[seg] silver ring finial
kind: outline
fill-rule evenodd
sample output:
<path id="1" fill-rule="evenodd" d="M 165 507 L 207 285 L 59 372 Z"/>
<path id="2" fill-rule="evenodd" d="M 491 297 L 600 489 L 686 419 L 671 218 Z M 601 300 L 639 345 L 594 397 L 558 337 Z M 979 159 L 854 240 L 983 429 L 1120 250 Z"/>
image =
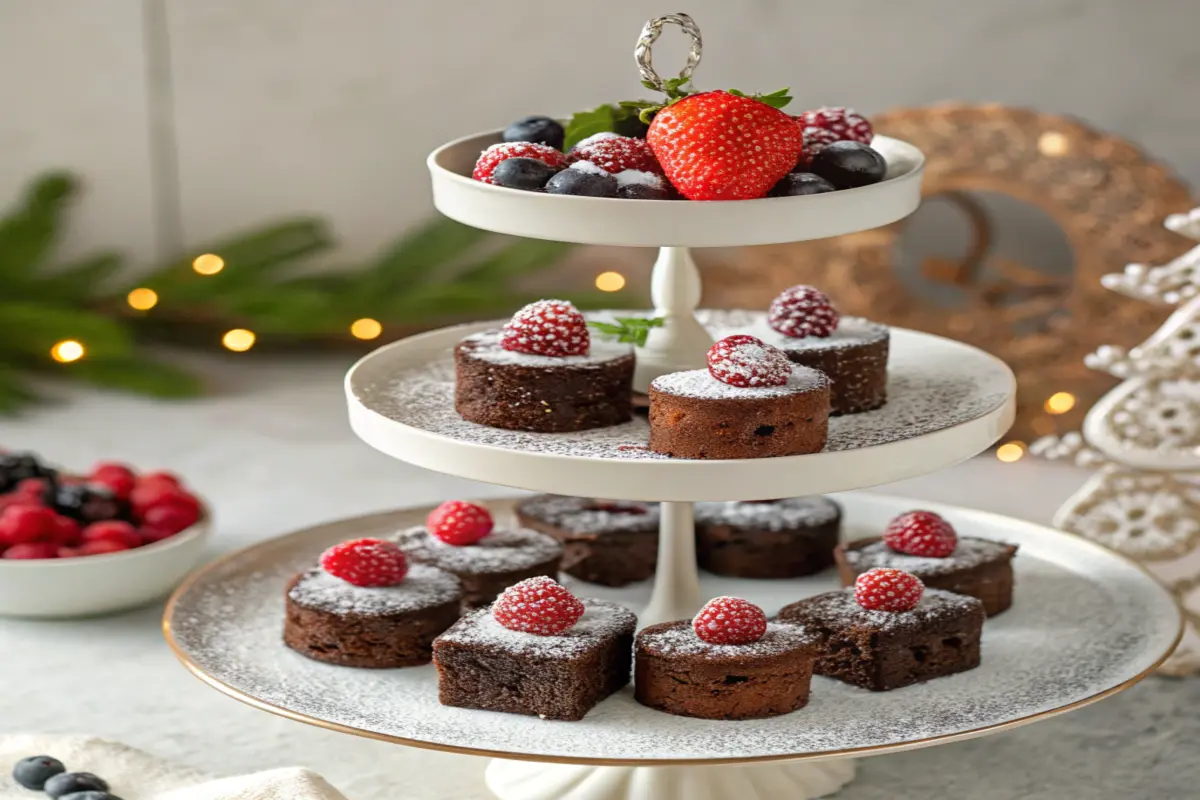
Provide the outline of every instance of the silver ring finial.
<path id="1" fill-rule="evenodd" d="M 702 40 L 699 28 L 688 14 L 679 13 L 653 18 L 647 22 L 641 32 L 634 54 L 642 79 L 654 85 L 655 90 L 665 91 L 665 82 L 655 71 L 652 64 L 651 46 L 661 36 L 663 25 L 668 23 L 679 25 L 689 37 L 691 41 L 686 64 L 679 74 L 679 78 L 686 80 L 690 79 L 701 58 Z"/>

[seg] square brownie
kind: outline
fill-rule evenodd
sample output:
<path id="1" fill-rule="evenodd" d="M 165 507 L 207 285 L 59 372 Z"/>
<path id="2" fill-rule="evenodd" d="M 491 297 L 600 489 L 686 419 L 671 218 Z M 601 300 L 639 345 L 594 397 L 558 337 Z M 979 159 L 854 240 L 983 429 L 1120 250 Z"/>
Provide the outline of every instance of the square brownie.
<path id="1" fill-rule="evenodd" d="M 820 595 L 785 606 L 779 613 L 778 621 L 801 625 L 818 638 L 820 654 L 814 672 L 875 691 L 886 691 L 975 668 L 980 662 L 980 641 L 985 614 L 982 602 L 975 598 L 927 588 L 915 609 L 902 612 L 875 611 L 862 608 L 855 599 L 853 587 Z"/>
<path id="2" fill-rule="evenodd" d="M 488 608 L 475 611 L 462 618 L 433 643 L 433 660 L 438 672 L 439 701 L 444 705 L 540 716 L 545 719 L 580 720 L 598 703 L 630 681 L 636 616 L 618 604 L 583 598 L 584 613 L 573 627 L 557 635 L 540 635 L 510 630 L 497 623 Z"/>

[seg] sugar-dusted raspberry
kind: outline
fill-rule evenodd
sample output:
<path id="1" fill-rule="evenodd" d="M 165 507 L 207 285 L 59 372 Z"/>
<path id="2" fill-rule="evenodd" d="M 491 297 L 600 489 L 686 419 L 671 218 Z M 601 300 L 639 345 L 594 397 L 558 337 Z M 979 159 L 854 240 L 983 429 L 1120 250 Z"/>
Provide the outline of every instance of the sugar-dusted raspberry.
<path id="1" fill-rule="evenodd" d="M 568 590 L 549 577 L 539 576 L 522 581 L 506 589 L 494 603 L 491 612 L 495 620 L 502 626 L 511 630 L 538 635 L 555 635 L 573 627 L 585 611 L 584 604 Z"/>
<path id="2" fill-rule="evenodd" d="M 798 166 L 802 168 L 808 167 L 811 163 L 813 158 L 830 144 L 841 140 L 835 132 L 821 128 L 809 126 L 802 128 L 802 145 L 801 156 Z"/>
<path id="3" fill-rule="evenodd" d="M 753 336 L 739 334 L 724 338 L 714 344 L 707 353 L 707 361 L 710 374 L 716 379 L 733 386 L 742 387 L 759 387 L 778 386 L 786 384 L 792 372 L 791 362 L 782 351 L 765 343 Z"/>
<path id="4" fill-rule="evenodd" d="M 475 504 L 463 501 L 447 501 L 436 507 L 427 517 L 426 526 L 430 533 L 447 544 L 458 546 L 469 545 L 482 539 L 492 531 L 494 524 L 493 518 L 486 508 Z"/>
<path id="5" fill-rule="evenodd" d="M 921 599 L 924 589 L 923 583 L 915 576 L 902 570 L 887 568 L 874 568 L 858 576 L 854 589 L 855 599 L 863 609 L 893 612 L 904 612 L 914 609 Z"/>
<path id="6" fill-rule="evenodd" d="M 803 112 L 798 118 L 803 128 L 815 128 L 829 131 L 837 136 L 837 141 L 853 141 L 869 145 L 874 137 L 872 126 L 866 119 L 852 109 L 841 107 L 824 107 Z"/>
<path id="7" fill-rule="evenodd" d="M 934 512 L 919 510 L 914 510 L 901 515 L 892 520 L 883 533 L 883 540 L 890 549 L 896 552 L 920 557 L 943 558 L 950 556 L 955 550 L 957 543 L 957 536 L 953 527 L 943 518 Z"/>
<path id="8" fill-rule="evenodd" d="M 570 301 L 556 300 L 541 300 L 527 305 L 518 311 L 502 329 L 501 347 L 510 351 L 537 355 L 556 356 L 587 355 L 590 349 L 590 336 L 585 319 Z"/>
<path id="9" fill-rule="evenodd" d="M 663 170 L 646 140 L 617 135 L 579 144 L 566 155 L 568 163 L 583 161 L 589 162 L 614 175 L 626 170 L 633 170 L 661 175 Z"/>
<path id="10" fill-rule="evenodd" d="M 320 565 L 328 573 L 356 586 L 367 587 L 382 587 L 396 585 L 403 580 L 408 570 L 408 563 L 404 554 L 395 543 L 367 538 L 340 543 L 326 550 L 320 558 Z"/>
<path id="11" fill-rule="evenodd" d="M 721 596 L 709 601 L 693 619 L 693 629 L 700 639 L 713 644 L 747 644 L 755 642 L 762 638 L 767 629 L 767 617 L 761 608 L 743 599 L 726 596 Z"/>
<path id="12" fill-rule="evenodd" d="M 474 168 L 472 176 L 475 180 L 490 184 L 494 183 L 492 174 L 497 166 L 506 159 L 519 157 L 532 158 L 542 162 L 553 168 L 561 168 L 566 166 L 566 157 L 561 151 L 546 145 L 527 142 L 512 142 L 492 145 L 482 152 Z"/>
<path id="13" fill-rule="evenodd" d="M 811 336 L 824 338 L 830 336 L 837 328 L 840 316 L 827 296 L 813 286 L 798 285 L 786 289 L 771 302 L 768 312 L 768 323 L 771 328 L 789 337 L 800 338 Z"/>

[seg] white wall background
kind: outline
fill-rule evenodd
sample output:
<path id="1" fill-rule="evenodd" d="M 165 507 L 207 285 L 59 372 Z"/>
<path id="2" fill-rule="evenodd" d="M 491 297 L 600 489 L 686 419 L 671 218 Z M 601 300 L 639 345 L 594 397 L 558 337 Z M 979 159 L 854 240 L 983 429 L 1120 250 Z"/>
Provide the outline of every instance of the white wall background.
<path id="1" fill-rule="evenodd" d="M 559 113 L 641 93 L 630 52 L 644 19 L 685 6 L 704 30 L 707 50 L 697 76 L 700 86 L 772 89 L 791 84 L 799 106 L 846 103 L 866 112 L 949 99 L 1001 102 L 1072 114 L 1138 142 L 1194 183 L 1200 180 L 1200 3 L 1195 0 L 842 0 L 832 3 L 774 0 L 692 0 L 687 3 L 638 2 L 346 0 L 0 0 L 0 203 L 6 203 L 33 173 L 54 166 L 84 175 L 88 188 L 66 248 L 118 247 L 144 263 L 275 216 L 317 211 L 333 219 L 347 259 L 365 256 L 431 211 L 422 159 L 440 142 L 530 113 Z M 667 35 L 657 53 L 665 73 L 683 49 Z"/>

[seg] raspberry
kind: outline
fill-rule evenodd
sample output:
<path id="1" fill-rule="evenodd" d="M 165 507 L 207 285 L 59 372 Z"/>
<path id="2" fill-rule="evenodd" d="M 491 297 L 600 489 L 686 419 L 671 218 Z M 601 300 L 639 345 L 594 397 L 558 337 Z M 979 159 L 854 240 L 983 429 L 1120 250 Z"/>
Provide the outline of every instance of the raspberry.
<path id="1" fill-rule="evenodd" d="M 761 608 L 743 599 L 725 596 L 721 596 L 709 601 L 692 620 L 693 630 L 700 639 L 713 644 L 747 644 L 755 642 L 762 638 L 767 629 L 767 617 Z"/>
<path id="2" fill-rule="evenodd" d="M 772 301 L 768 311 L 768 324 L 772 329 L 789 337 L 798 338 L 813 336 L 822 338 L 830 336 L 838 327 L 839 315 L 826 295 L 812 286 L 798 285 L 785 290 Z"/>
<path id="3" fill-rule="evenodd" d="M 493 145 L 483 151 L 475 166 L 472 176 L 477 181 L 493 184 L 492 173 L 501 162 L 510 158 L 520 157 L 531 158 L 542 162 L 553 168 L 563 168 L 566 164 L 566 156 L 557 149 L 545 145 L 526 142 L 514 142 Z"/>
<path id="4" fill-rule="evenodd" d="M 57 527 L 55 511 L 42 507 L 17 505 L 6 508 L 0 518 L 0 545 L 17 545 L 36 542 L 50 537 Z"/>
<path id="5" fill-rule="evenodd" d="M 48 559 L 58 557 L 58 549 L 56 545 L 45 542 L 30 542 L 13 545 L 5 550 L 0 558 L 15 560 Z"/>
<path id="6" fill-rule="evenodd" d="M 82 555 L 79 548 L 71 546 L 63 546 L 58 548 L 57 553 L 57 558 L 72 558 L 81 557 Z"/>
<path id="7" fill-rule="evenodd" d="M 49 540 L 60 546 L 72 546 L 79 542 L 82 530 L 79 522 L 69 517 L 62 515 L 56 515 L 53 528 L 47 536 Z"/>
<path id="8" fill-rule="evenodd" d="M 90 483 L 108 488 L 116 498 L 123 501 L 128 500 L 138 481 L 134 472 L 124 465 L 112 463 L 101 463 L 96 466 L 89 478 Z"/>
<path id="9" fill-rule="evenodd" d="M 539 576 L 522 581 L 506 589 L 493 604 L 492 615 L 499 624 L 511 630 L 539 635 L 552 635 L 560 633 L 572 627 L 584 613 L 584 604 L 564 587 L 549 577 Z"/>
<path id="10" fill-rule="evenodd" d="M 79 556 L 90 556 L 103 555 L 127 551 L 133 548 L 121 541 L 113 539 L 100 539 L 83 543 L 76 551 Z"/>
<path id="11" fill-rule="evenodd" d="M 810 165 L 814 156 L 823 150 L 830 144 L 840 140 L 838 134 L 825 129 L 811 126 L 805 127 L 801 121 L 802 131 L 802 147 L 801 156 L 798 167 L 806 167 Z"/>
<path id="12" fill-rule="evenodd" d="M 780 386 L 786 384 L 792 372 L 792 365 L 785 353 L 752 336 L 739 334 L 727 337 L 715 343 L 708 352 L 707 359 L 710 374 L 716 379 L 733 386 L 748 387 Z"/>
<path id="13" fill-rule="evenodd" d="M 17 486 L 15 492 L 25 497 L 39 502 L 43 501 L 50 487 L 50 483 L 47 479 L 39 478 L 31 478 L 20 481 Z"/>
<path id="14" fill-rule="evenodd" d="M 164 471 L 159 471 L 145 474 L 137 478 L 138 484 L 165 483 L 178 487 L 182 487 L 183 483 L 177 476 L 172 473 Z"/>
<path id="15" fill-rule="evenodd" d="M 874 568 L 860 575 L 855 582 L 854 593 L 857 602 L 863 609 L 892 612 L 902 612 L 911 610 L 918 605 L 924 590 L 924 585 L 918 578 L 902 570 L 887 568 Z"/>
<path id="16" fill-rule="evenodd" d="M 852 109 L 841 107 L 823 107 L 817 109 L 806 111 L 797 117 L 803 129 L 814 128 L 824 130 L 836 135 L 836 141 L 849 140 L 869 145 L 873 138 L 873 129 L 868 121 Z"/>
<path id="17" fill-rule="evenodd" d="M 141 520 L 144 528 L 162 534 L 162 538 L 179 533 L 197 522 L 200 516 L 199 504 L 190 503 L 176 498 L 151 507 L 144 512 Z"/>
<path id="18" fill-rule="evenodd" d="M 384 587 L 399 584 L 408 572 L 407 558 L 395 543 L 374 539 L 360 539 L 341 543 L 326 550 L 320 558 L 320 565 L 326 572 L 356 586 L 367 587 Z"/>
<path id="19" fill-rule="evenodd" d="M 177 486 L 164 482 L 153 482 L 147 483 L 139 482 L 130 495 L 130 502 L 135 516 L 142 519 L 150 509 L 164 504 L 175 504 L 192 507 L 198 516 L 200 508 L 200 504 L 197 498 Z"/>
<path id="20" fill-rule="evenodd" d="M 614 175 L 626 170 L 634 170 L 661 175 L 663 171 L 648 143 L 643 139 L 620 136 L 613 136 L 577 145 L 566 157 L 568 163 L 583 161 L 589 162 Z"/>
<path id="21" fill-rule="evenodd" d="M 478 505 L 462 501 L 447 501 L 435 508 L 427 517 L 426 526 L 430 533 L 447 544 L 458 546 L 469 545 L 485 537 L 492 531 L 494 524 L 492 516 L 486 509 Z"/>
<path id="22" fill-rule="evenodd" d="M 115 520 L 91 523 L 82 531 L 82 539 L 85 544 L 91 542 L 103 540 L 109 540 L 123 544 L 128 548 L 136 548 L 143 543 L 142 537 L 132 525 L 126 522 Z"/>
<path id="23" fill-rule="evenodd" d="M 555 300 L 540 300 L 521 308 L 503 328 L 500 346 L 505 350 L 530 354 L 552 356 L 587 355 L 590 348 L 590 337 L 584 316 L 569 301 Z"/>
<path id="24" fill-rule="evenodd" d="M 897 517 L 890 522 L 883 534 L 883 540 L 890 549 L 896 552 L 920 557 L 943 558 L 950 556 L 956 548 L 957 538 L 955 530 L 945 519 L 933 512 L 917 510 L 908 512 Z"/>

